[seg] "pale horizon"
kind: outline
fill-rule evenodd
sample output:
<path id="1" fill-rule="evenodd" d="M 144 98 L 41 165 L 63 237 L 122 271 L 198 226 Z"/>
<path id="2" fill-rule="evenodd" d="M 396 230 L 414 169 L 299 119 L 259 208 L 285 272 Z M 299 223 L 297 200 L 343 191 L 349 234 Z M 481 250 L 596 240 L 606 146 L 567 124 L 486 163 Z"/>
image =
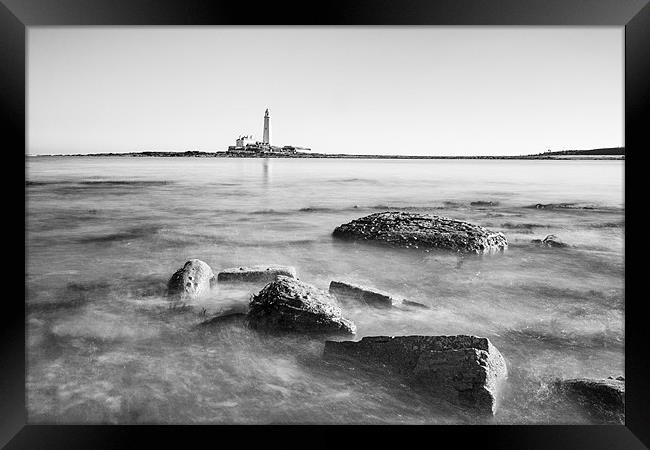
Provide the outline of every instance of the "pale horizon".
<path id="1" fill-rule="evenodd" d="M 27 154 L 125 153 L 147 151 L 225 151 L 239 135 L 252 134 L 257 141 L 262 139 L 262 118 L 266 107 L 271 113 L 271 144 L 307 147 L 316 153 L 328 153 L 430 156 L 512 156 L 570 149 L 624 147 L 624 27 L 78 27 L 32 27 L 28 28 L 27 97 Z"/>

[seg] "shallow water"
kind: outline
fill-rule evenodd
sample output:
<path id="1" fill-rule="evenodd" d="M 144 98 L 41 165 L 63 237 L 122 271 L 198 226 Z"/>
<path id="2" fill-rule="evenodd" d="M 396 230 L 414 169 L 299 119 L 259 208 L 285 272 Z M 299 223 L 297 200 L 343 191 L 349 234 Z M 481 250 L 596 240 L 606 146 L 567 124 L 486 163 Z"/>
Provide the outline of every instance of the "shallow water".
<path id="1" fill-rule="evenodd" d="M 557 378 L 624 376 L 624 228 L 623 161 L 378 160 L 169 158 L 37 158 L 27 159 L 27 404 L 30 423 L 596 423 L 600 421 L 549 388 L 549 382 Z M 267 336 L 235 325 L 196 327 L 208 314 L 245 303 L 260 286 L 221 286 L 191 311 L 171 311 L 163 297 L 166 280 L 189 258 L 203 259 L 217 272 L 220 268 L 258 264 L 295 265 L 300 279 L 326 290 L 332 279 L 345 279 L 378 288 L 431 306 L 431 310 L 393 311 L 345 307 L 344 314 L 356 323 L 359 335 L 470 334 L 488 337 L 507 359 L 509 375 L 499 394 L 499 407 L 494 418 L 481 418 L 418 394 L 390 377 L 364 372 L 350 374 L 321 360 L 323 340 L 297 336 Z M 338 224 L 384 209 L 437 214 L 469 221 L 505 233 L 511 245 L 504 253 L 461 258 L 447 252 L 398 249 L 336 240 L 330 234 Z M 537 248 L 529 241 L 554 233 L 571 246 L 567 248 Z M 560 208 L 534 208 L 536 204 L 571 203 Z"/>

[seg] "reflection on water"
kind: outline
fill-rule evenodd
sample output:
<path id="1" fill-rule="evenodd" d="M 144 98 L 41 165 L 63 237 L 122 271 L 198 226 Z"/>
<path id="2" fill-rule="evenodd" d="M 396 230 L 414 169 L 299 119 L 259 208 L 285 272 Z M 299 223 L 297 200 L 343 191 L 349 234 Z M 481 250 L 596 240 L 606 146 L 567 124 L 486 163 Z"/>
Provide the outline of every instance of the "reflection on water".
<path id="1" fill-rule="evenodd" d="M 265 185 L 266 185 L 270 182 L 271 172 L 271 162 L 269 158 L 264 158 L 263 161 L 263 180 Z"/>
<path id="2" fill-rule="evenodd" d="M 623 375 L 623 290 L 624 206 L 621 161 L 434 161 L 152 158 L 32 158 L 27 161 L 28 415 L 32 423 L 594 423 L 579 407 L 554 394 L 547 383 L 556 377 L 602 377 Z M 332 279 L 346 279 L 378 288 L 431 306 L 431 310 L 389 311 L 346 307 L 345 314 L 357 324 L 359 335 L 442 334 L 472 334 L 489 337 L 506 358 L 510 370 L 495 418 L 476 418 L 445 404 L 431 401 L 388 377 L 369 373 L 351 375 L 321 360 L 323 341 L 302 336 L 266 336 L 229 322 L 215 327 L 196 327 L 210 314 L 242 306 L 259 287 L 220 286 L 192 310 L 170 310 L 163 296 L 167 278 L 188 258 L 201 258 L 216 270 L 237 265 L 283 264 L 296 266 L 300 279 L 325 289 Z M 506 233 L 511 247 L 504 253 L 480 257 L 387 248 L 331 239 L 333 227 L 355 218 L 387 209 L 416 211 L 463 219 Z M 537 248 L 529 241 L 553 233 L 571 246 L 567 248 Z M 530 205 L 573 203 L 571 207 L 537 208 Z"/>

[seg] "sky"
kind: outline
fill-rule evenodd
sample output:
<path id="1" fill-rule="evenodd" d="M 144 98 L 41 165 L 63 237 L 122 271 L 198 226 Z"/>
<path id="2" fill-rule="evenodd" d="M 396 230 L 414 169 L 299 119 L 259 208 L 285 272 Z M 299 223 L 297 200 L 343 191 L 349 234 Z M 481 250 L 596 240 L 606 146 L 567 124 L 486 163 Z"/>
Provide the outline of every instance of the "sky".
<path id="1" fill-rule="evenodd" d="M 624 146 L 624 27 L 240 27 L 209 27 L 29 27 L 27 73 L 27 154 L 54 154 L 148 151 L 224 151 L 240 135 L 250 134 L 261 141 L 264 109 L 270 110 L 271 145 L 303 146 L 322 153 L 418 155 L 519 155 L 555 150 Z"/>

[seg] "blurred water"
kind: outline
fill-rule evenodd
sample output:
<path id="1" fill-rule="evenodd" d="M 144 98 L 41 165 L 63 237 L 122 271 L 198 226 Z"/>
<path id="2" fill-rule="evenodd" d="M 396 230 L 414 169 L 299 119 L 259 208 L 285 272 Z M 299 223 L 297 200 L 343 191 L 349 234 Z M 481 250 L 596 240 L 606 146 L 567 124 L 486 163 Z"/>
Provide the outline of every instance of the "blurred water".
<path id="1" fill-rule="evenodd" d="M 592 423 L 597 420 L 547 388 L 555 377 L 602 377 L 624 375 L 624 228 L 623 161 L 382 160 L 173 158 L 39 158 L 27 158 L 27 194 L 28 414 L 30 423 Z M 473 334 L 490 338 L 508 362 L 509 377 L 501 392 L 496 416 L 487 420 L 427 399 L 386 376 L 342 373 L 320 360 L 324 342 L 302 336 L 263 336 L 235 325 L 197 329 L 203 307 L 210 314 L 228 306 L 246 303 L 254 288 L 220 287 L 195 310 L 171 312 L 162 296 L 167 278 L 189 258 L 201 258 L 216 272 L 225 267 L 259 264 L 295 265 L 300 279 L 326 290 L 331 279 L 348 279 L 430 305 L 433 309 L 407 312 L 346 308 L 343 313 L 357 324 L 358 336 L 396 334 Z M 455 254 L 395 249 L 334 240 L 330 234 L 337 225 L 367 214 L 387 210 L 417 211 L 462 219 L 505 233 L 511 245 L 505 253 L 460 259 Z M 556 233 L 570 248 L 537 249 L 530 240 Z M 537 209 L 536 204 L 571 203 L 570 207 Z"/>

